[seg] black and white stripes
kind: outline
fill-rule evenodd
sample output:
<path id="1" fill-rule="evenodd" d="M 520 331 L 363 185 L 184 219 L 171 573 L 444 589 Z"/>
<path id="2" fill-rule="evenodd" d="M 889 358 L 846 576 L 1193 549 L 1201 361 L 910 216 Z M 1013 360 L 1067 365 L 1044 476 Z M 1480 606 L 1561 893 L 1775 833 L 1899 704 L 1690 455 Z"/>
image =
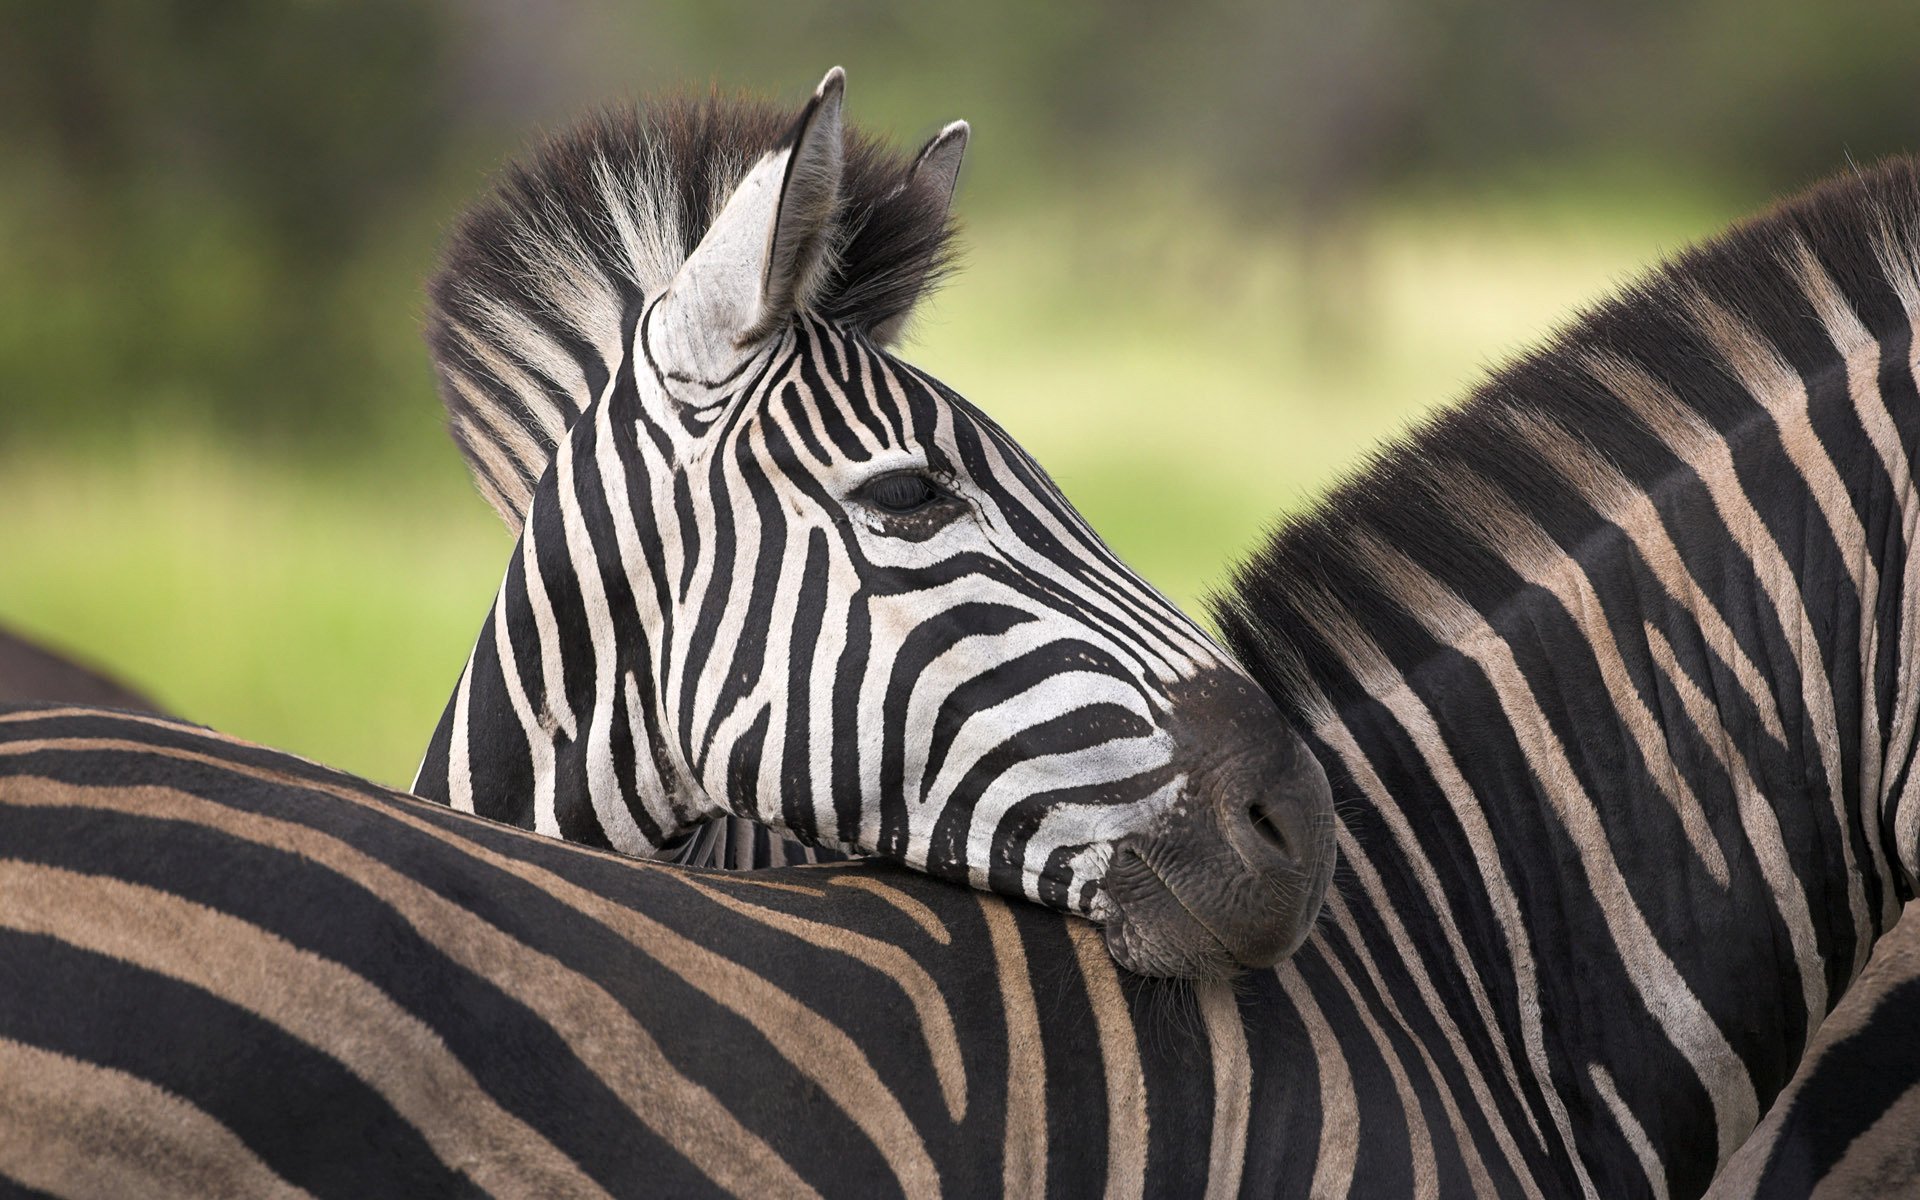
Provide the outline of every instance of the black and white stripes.
<path id="1" fill-rule="evenodd" d="M 1386 1042 L 1340 1047 L 1343 1059 L 1387 1056 L 1414 1139 L 1447 1148 L 1408 1159 L 1410 1178 L 1503 1191 L 1553 1166 L 1556 1188 L 1599 1194 L 1696 1194 L 1751 1130 L 1817 1027 L 1913 890 L 1920 852 L 1911 784 L 1916 696 L 1913 455 L 1920 436 L 1913 330 L 1920 313 L 1920 181 L 1909 161 L 1824 188 L 1681 259 L 1488 384 L 1273 540 L 1221 601 L 1228 639 L 1315 744 L 1343 804 L 1342 856 L 1354 872 L 1319 933 L 1342 977 Z M 1395 1028 L 1419 1045 L 1415 1054 L 1389 1049 Z"/>
<path id="2" fill-rule="evenodd" d="M 1221 620 L 1236 651 L 1315 749 L 1347 814 L 1339 842 L 1352 874 L 1262 1011 L 1295 1032 L 1289 1069 L 1314 1080 L 1318 1101 L 1263 1134 L 1313 1151 L 1311 1169 L 1285 1178 L 1359 1196 L 1392 1192 L 1696 1195 L 1749 1134 L 1825 1015 L 1914 888 L 1920 824 L 1912 767 L 1920 716 L 1909 542 L 1917 519 L 1910 465 L 1920 430 L 1913 330 L 1920 315 L 1920 186 L 1911 162 L 1834 184 L 1682 258 L 1494 380 L 1278 535 L 1221 600 Z M 1255 1052 L 1255 1076 L 1276 1088 L 1273 1062 Z"/>
<path id="3" fill-rule="evenodd" d="M 516 555 L 415 782 L 416 793 L 556 836 L 650 856 L 716 817 L 748 817 L 812 846 L 877 854 L 930 872 L 1108 921 L 1116 952 L 1141 971 L 1207 973 L 1284 954 L 1316 910 L 1331 862 L 1330 815 L 1318 770 L 1266 701 L 1208 635 L 1113 556 L 1032 460 L 984 414 L 879 346 L 944 257 L 946 210 L 967 129 L 951 125 L 909 163 L 841 133 L 837 71 L 785 136 L 773 141 L 759 109 L 722 104 L 658 109 L 563 136 L 464 229 L 435 291 L 435 347 L 453 420 L 484 491 L 525 505 Z M 556 443 L 541 441 L 550 411 L 568 421 Z M 756 136 L 772 145 L 758 156 L 734 152 Z"/>

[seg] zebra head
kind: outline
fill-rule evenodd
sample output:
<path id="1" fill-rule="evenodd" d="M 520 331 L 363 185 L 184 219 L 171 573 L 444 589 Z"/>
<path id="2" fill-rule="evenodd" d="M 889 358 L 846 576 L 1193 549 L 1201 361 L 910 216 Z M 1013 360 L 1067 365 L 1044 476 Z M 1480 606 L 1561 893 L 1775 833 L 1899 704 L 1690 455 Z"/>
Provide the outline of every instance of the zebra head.
<path id="1" fill-rule="evenodd" d="M 646 855 L 715 816 L 747 816 L 814 845 L 885 856 L 924 871 L 1103 920 L 1116 959 L 1145 974 L 1208 975 L 1278 961 L 1302 940 L 1331 874 L 1330 788 L 1316 760 L 1267 698 L 1214 641 L 1107 549 L 1033 460 L 982 411 L 884 349 L 948 254 L 948 208 L 968 128 L 956 122 L 907 162 L 843 128 L 837 68 L 783 134 L 764 109 L 735 101 L 657 106 L 559 138 L 467 221 L 435 286 L 431 338 L 454 428 L 482 489 L 522 535 L 501 591 L 423 763 L 416 792 L 551 833 Z"/>

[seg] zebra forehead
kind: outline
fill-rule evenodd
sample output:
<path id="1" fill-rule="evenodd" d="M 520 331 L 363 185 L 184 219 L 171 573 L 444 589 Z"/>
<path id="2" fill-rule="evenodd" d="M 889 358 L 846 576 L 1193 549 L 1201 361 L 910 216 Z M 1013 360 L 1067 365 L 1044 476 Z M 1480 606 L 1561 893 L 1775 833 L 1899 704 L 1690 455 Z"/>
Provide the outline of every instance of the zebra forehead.
<path id="1" fill-rule="evenodd" d="M 740 180 L 759 158 L 783 145 L 796 111 L 761 99 L 712 93 L 666 97 L 602 111 L 547 139 L 503 172 L 493 192 L 458 221 L 429 288 L 427 335 L 451 424 L 469 431 L 512 427 L 482 454 L 471 436 L 455 438 L 484 494 L 515 531 L 565 427 L 594 400 L 594 378 L 604 379 L 623 355 L 623 332 L 637 303 L 663 288 L 699 243 Z M 899 331 L 918 299 L 946 276 L 954 263 L 953 228 L 941 185 L 915 176 L 912 157 L 875 136 L 847 127 L 840 197 L 829 241 L 837 248 L 832 264 L 806 298 L 810 314 L 843 330 L 881 340 Z"/>

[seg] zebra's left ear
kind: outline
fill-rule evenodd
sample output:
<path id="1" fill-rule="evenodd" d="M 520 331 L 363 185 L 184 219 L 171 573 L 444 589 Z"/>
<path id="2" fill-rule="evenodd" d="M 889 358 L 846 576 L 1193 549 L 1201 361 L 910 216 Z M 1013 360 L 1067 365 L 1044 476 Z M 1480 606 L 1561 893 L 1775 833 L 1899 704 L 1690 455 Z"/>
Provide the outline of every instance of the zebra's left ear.
<path id="1" fill-rule="evenodd" d="M 650 311 L 643 333 L 648 355 L 676 400 L 703 407 L 730 379 L 746 357 L 802 307 L 825 274 L 831 259 L 831 229 L 840 197 L 844 150 L 841 114 L 845 75 L 837 66 L 829 71 L 785 139 L 746 172 L 717 218 Z"/>
<path id="2" fill-rule="evenodd" d="M 959 171 L 970 136 L 970 126 L 965 120 L 956 120 L 946 126 L 921 149 L 916 156 L 910 173 L 909 186 L 921 188 L 938 201 L 942 216 L 950 209 Z"/>
<path id="3" fill-rule="evenodd" d="M 945 230 L 962 161 L 970 133 L 970 127 L 965 120 L 949 123 L 916 154 L 903 190 L 915 191 L 929 207 L 930 227 Z M 926 283 L 924 275 L 898 306 L 898 310 L 875 323 L 868 335 L 879 345 L 890 346 L 899 339 Z"/>

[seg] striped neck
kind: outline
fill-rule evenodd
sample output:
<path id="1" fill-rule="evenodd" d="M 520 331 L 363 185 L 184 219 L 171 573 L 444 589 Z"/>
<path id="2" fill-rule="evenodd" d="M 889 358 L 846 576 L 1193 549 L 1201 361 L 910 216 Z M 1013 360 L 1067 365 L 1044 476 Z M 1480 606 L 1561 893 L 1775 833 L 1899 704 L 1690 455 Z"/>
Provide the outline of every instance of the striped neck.
<path id="1" fill-rule="evenodd" d="M 1325 1120 L 1362 1129 L 1373 1152 L 1393 1161 L 1399 1126 L 1381 1115 L 1406 1113 L 1405 1171 L 1442 1181 L 1441 1194 L 1505 1193 L 1520 1179 L 1557 1179 L 1569 1194 L 1695 1194 L 1746 1137 L 1911 890 L 1913 839 L 1895 844 L 1914 740 L 1895 692 L 1862 690 L 1862 679 L 1912 678 L 1905 633 L 1884 624 L 1906 610 L 1904 545 L 1846 533 L 1821 549 L 1769 533 L 1805 526 L 1819 477 L 1786 419 L 1683 443 L 1671 474 L 1646 489 L 1629 486 L 1563 434 L 1536 427 L 1538 452 L 1600 501 L 1581 537 L 1543 530 L 1494 489 L 1456 478 L 1444 493 L 1456 520 L 1500 535 L 1477 569 L 1450 569 L 1381 540 L 1357 540 L 1358 559 L 1415 614 L 1428 642 L 1384 651 L 1338 603 L 1320 609 L 1318 634 L 1337 650 L 1347 678 L 1323 677 L 1347 701 L 1323 706 L 1310 734 L 1342 809 L 1342 881 L 1301 958 L 1294 1003 L 1315 1022 Z M 1912 528 L 1912 489 L 1890 476 L 1859 528 Z M 1810 379 L 1814 424 L 1833 427 L 1831 406 L 1855 403 L 1841 370 Z M 1348 1142 L 1326 1139 L 1319 1165 L 1335 1177 L 1353 1164 L 1329 1160 Z M 1371 1061 L 1392 1067 L 1339 1085 L 1338 1073 Z M 1859 572 L 1859 591 L 1830 571 L 1843 559 Z M 1743 588 L 1693 586 L 1688 580 L 1742 581 Z"/>
<path id="2" fill-rule="evenodd" d="M 1345 819 L 1340 845 L 1350 870 L 1302 958 L 1299 1003 L 1325 1023 L 1316 1050 L 1329 1117 L 1379 1129 L 1378 1114 L 1406 1113 L 1405 1169 L 1479 1194 L 1538 1177 L 1586 1194 L 1695 1194 L 1743 1141 L 1914 886 L 1920 801 L 1913 796 L 1918 645 L 1908 539 L 1920 516 L 1910 467 L 1920 436 L 1913 353 L 1920 271 L 1873 219 L 1824 226 L 1827 245 L 1792 227 L 1722 262 L 1713 246 L 1508 372 L 1277 540 L 1243 576 L 1223 623 L 1243 658 L 1311 733 Z M 1340 1094 L 1326 1080 L 1383 1057 L 1387 1067 Z M 1351 1168 L 1338 1140 L 1321 1144 L 1322 1168 Z"/>
<path id="3" fill-rule="evenodd" d="M 664 733 L 657 680 L 662 678 L 661 646 L 657 582 L 638 573 L 637 545 L 661 546 L 650 508 L 627 505 L 629 488 L 649 491 L 650 470 L 635 427 L 619 438 L 605 403 L 591 406 L 561 445 L 534 497 L 505 577 L 412 788 L 419 795 L 569 840 L 649 856 L 684 830 L 720 812 Z"/>

